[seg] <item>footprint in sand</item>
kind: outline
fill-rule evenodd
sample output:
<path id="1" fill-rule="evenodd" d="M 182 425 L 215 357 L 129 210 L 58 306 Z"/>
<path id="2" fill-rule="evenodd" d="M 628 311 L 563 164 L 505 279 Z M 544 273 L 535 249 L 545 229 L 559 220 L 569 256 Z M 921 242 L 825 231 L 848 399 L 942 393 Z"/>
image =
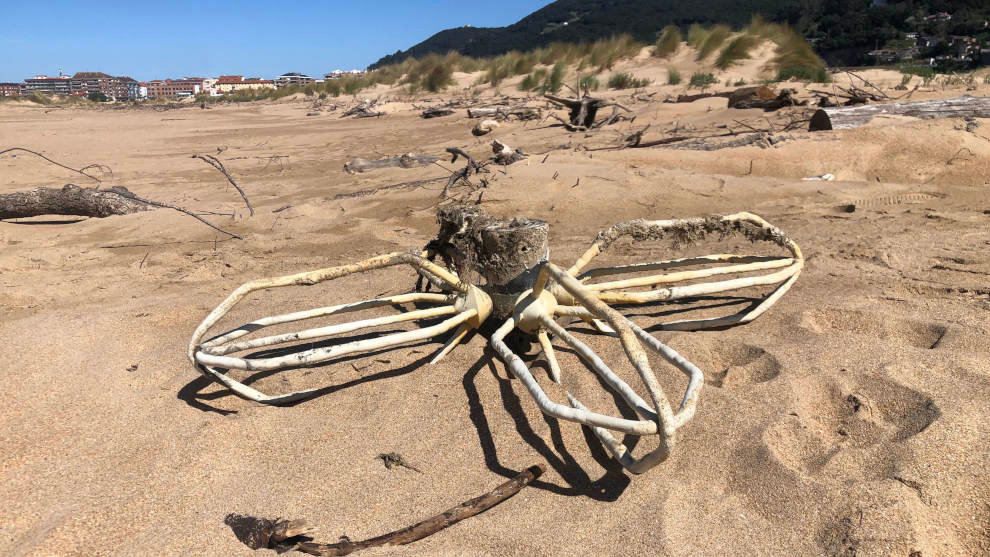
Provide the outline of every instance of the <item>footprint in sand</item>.
<path id="1" fill-rule="evenodd" d="M 890 317 L 882 313 L 876 313 L 834 308 L 827 308 L 806 311 L 802 313 L 799 326 L 815 333 L 820 334 L 830 331 L 837 331 L 926 349 L 935 349 L 946 332 L 945 326 L 932 322 Z"/>
<path id="2" fill-rule="evenodd" d="M 924 431 L 941 416 L 941 412 L 934 400 L 925 394 L 879 375 L 872 375 L 853 379 L 803 381 L 795 386 L 795 396 L 791 412 L 770 424 L 763 432 L 762 441 L 770 456 L 790 470 L 806 476 L 817 474 L 836 455 L 846 448 L 863 448 L 904 441 Z"/>
<path id="3" fill-rule="evenodd" d="M 719 388 L 733 388 L 748 384 L 767 382 L 777 377 L 781 371 L 781 365 L 776 357 L 766 350 L 756 345 L 735 341 L 710 338 L 699 342 L 692 341 L 690 360 L 705 372 L 706 384 Z"/>

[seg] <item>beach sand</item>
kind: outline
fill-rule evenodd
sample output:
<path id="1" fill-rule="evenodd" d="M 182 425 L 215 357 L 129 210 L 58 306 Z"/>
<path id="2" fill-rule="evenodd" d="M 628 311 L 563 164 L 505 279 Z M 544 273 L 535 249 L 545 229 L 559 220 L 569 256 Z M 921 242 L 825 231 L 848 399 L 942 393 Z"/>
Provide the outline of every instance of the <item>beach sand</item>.
<path id="1" fill-rule="evenodd" d="M 317 540 L 362 539 L 400 528 L 485 492 L 533 463 L 546 463 L 549 471 L 514 499 L 411 546 L 370 551 L 368 555 L 986 555 L 990 550 L 990 344 L 990 124 L 968 131 L 960 120 L 879 121 L 857 130 L 785 133 L 794 138 L 767 149 L 755 145 L 712 152 L 665 149 L 589 151 L 652 123 L 651 133 L 761 121 L 764 112 L 725 110 L 725 99 L 666 105 L 658 99 L 684 89 L 657 85 L 655 102 L 627 102 L 638 118 L 589 135 L 538 122 L 512 122 L 477 140 L 463 112 L 423 121 L 416 110 L 455 93 L 397 100 L 381 119 L 340 119 L 340 110 L 307 117 L 311 99 L 161 111 L 60 109 L 13 103 L 0 104 L 0 146 L 32 148 L 75 168 L 98 162 L 113 169 L 100 184 L 26 154 L 0 156 L 0 194 L 46 186 L 125 186 L 140 196 L 234 216 L 205 216 L 246 239 L 230 239 L 173 210 L 98 219 L 51 216 L 0 221 L 0 445 L 0 553 L 7 555 L 250 555 L 224 520 L 228 514 L 308 519 Z M 199 322 L 237 286 L 250 280 L 348 263 L 383 253 L 420 248 L 436 234 L 434 208 L 442 183 L 341 200 L 336 194 L 446 174 L 436 166 L 345 174 L 344 161 L 413 152 L 442 156 L 449 145 L 485 158 L 492 137 L 533 154 L 570 145 L 490 173 L 481 208 L 502 217 L 521 215 L 550 222 L 553 261 L 567 266 L 611 223 L 637 218 L 656 219 L 751 211 L 785 230 L 803 249 L 808 264 L 791 291 L 761 318 L 724 331 L 655 333 L 707 374 L 696 417 L 684 427 L 670 459 L 641 476 L 626 474 L 586 429 L 547 418 L 476 333 L 436 366 L 427 363 L 445 338 L 325 365 L 266 375 L 252 384 L 268 393 L 327 386 L 320 396 L 289 407 L 267 407 L 241 399 L 198 375 L 186 358 L 188 340 Z M 405 267 L 339 281 L 251 295 L 224 323 L 410 290 L 415 276 Z M 566 383 L 598 410 L 616 413 L 613 400 L 584 368 L 565 358 Z M 701 254 L 701 247 L 660 245 L 616 251 L 616 261 Z M 190 154 L 217 154 L 255 204 L 253 218 L 221 175 Z M 607 362 L 619 362 L 623 353 L 613 338 L 582 334 Z M 683 375 L 658 365 L 658 376 L 673 399 L 683 390 Z M 384 467 L 376 455 L 396 451 L 424 473 Z M 662 84 L 665 62 L 633 59 L 617 69 L 640 67 Z M 918 91 L 913 99 L 967 94 L 959 90 Z M 640 311 L 632 318 L 645 326 L 660 318 Z M 825 173 L 836 175 L 833 183 L 801 179 Z M 643 438 L 636 453 L 656 444 Z M 631 383 L 635 372 L 617 367 Z"/>

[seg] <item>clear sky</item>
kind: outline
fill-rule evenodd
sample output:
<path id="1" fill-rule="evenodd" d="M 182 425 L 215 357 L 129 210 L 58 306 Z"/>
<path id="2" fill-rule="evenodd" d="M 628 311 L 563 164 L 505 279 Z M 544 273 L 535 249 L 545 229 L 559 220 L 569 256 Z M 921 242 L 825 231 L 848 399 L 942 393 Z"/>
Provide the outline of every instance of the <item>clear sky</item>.
<path id="1" fill-rule="evenodd" d="M 0 15 L 0 81 L 19 82 L 36 74 L 57 75 L 59 67 L 67 74 L 83 71 L 99 71 L 114 75 L 125 75 L 141 80 L 188 76 L 244 75 L 271 78 L 290 70 L 318 76 L 335 69 L 362 69 L 384 55 L 410 47 L 438 31 L 467 24 L 477 27 L 505 26 L 548 4 L 550 0 L 500 0 L 496 2 L 469 0 L 319 0 L 147 1 L 143 0 L 43 1 L 16 0 L 4 3 Z"/>

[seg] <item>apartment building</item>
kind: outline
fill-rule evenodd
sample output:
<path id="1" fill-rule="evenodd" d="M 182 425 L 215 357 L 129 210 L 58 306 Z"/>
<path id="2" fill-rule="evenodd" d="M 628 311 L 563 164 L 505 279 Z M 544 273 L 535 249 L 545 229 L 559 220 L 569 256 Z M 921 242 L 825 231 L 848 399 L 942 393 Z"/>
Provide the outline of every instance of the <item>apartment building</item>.
<path id="1" fill-rule="evenodd" d="M 280 88 L 291 85 L 307 85 L 315 82 L 314 78 L 304 74 L 296 72 L 288 72 L 275 78 L 275 87 Z"/>
<path id="2" fill-rule="evenodd" d="M 217 78 L 215 83 L 211 89 L 211 95 L 223 95 L 237 92 L 238 91 L 252 89 L 275 89 L 276 85 L 274 81 L 257 78 L 245 78 L 239 75 L 228 75 Z"/>
<path id="3" fill-rule="evenodd" d="M 139 85 L 137 81 L 129 77 L 123 76 L 116 77 L 100 72 L 78 72 L 72 76 L 71 82 L 72 94 L 88 95 L 95 93 L 101 93 L 115 100 L 130 100 L 137 99 L 139 95 Z"/>
<path id="4" fill-rule="evenodd" d="M 148 98 L 156 99 L 167 98 L 185 98 L 194 96 L 204 91 L 206 79 L 197 77 L 186 77 L 186 78 L 175 80 L 170 79 L 160 80 L 154 80 L 147 82 L 147 94 Z"/>
<path id="5" fill-rule="evenodd" d="M 0 97 L 8 97 L 21 96 L 23 91 L 24 85 L 23 83 L 0 83 Z"/>
<path id="6" fill-rule="evenodd" d="M 37 75 L 32 78 L 25 79 L 24 94 L 29 94 L 33 92 L 37 92 L 49 94 L 55 94 L 68 95 L 72 94 L 72 80 L 70 76 L 66 75 L 53 76 L 41 75 Z"/>

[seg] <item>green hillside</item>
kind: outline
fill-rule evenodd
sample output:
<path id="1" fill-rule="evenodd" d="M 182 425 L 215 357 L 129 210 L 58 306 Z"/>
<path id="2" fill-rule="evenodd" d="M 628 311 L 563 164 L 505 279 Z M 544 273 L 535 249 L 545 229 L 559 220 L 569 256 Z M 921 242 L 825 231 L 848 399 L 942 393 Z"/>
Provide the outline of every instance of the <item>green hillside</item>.
<path id="1" fill-rule="evenodd" d="M 816 48 L 833 64 L 858 64 L 864 52 L 899 38 L 911 31 L 943 35 L 983 35 L 984 40 L 990 39 L 990 32 L 983 24 L 990 16 L 990 0 L 919 0 L 901 1 L 865 0 L 558 0 L 506 27 L 488 28 L 464 27 L 445 30 L 406 50 L 385 56 L 370 66 L 371 69 L 398 62 L 410 57 L 420 58 L 430 53 L 458 52 L 473 57 L 489 57 L 513 50 L 527 51 L 555 42 L 587 42 L 623 33 L 645 42 L 654 42 L 659 30 L 670 24 L 685 27 L 694 23 L 705 25 L 724 23 L 736 28 L 745 25 L 756 13 L 771 21 L 788 23 L 816 44 Z M 953 16 L 949 21 L 927 22 L 924 16 L 946 11 Z"/>

